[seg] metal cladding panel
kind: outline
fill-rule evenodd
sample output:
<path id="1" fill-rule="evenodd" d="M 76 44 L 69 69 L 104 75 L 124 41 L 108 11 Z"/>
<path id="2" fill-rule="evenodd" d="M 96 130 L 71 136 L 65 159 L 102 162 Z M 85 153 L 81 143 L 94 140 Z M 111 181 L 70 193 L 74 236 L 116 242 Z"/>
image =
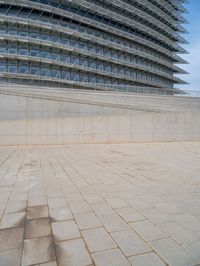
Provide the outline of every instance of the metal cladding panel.
<path id="1" fill-rule="evenodd" d="M 57 0 L 0 0 L 0 81 L 52 86 L 71 87 L 87 87 L 101 89 L 133 91 L 151 92 L 155 89 L 160 93 L 173 93 L 175 84 L 185 83 L 173 74 L 186 73 L 175 63 L 186 63 L 177 54 L 187 52 L 179 45 L 186 42 L 183 37 L 179 35 L 184 29 L 181 24 L 186 21 L 182 15 L 186 11 L 181 0 L 146 0 L 142 1 L 136 0 L 67 0 L 63 1 Z"/>

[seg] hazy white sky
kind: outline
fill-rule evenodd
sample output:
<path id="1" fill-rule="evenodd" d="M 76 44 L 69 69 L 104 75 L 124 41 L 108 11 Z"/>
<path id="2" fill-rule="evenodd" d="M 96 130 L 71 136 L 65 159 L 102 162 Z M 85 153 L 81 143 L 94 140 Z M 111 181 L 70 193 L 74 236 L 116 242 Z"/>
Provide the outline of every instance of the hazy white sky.
<path id="1" fill-rule="evenodd" d="M 189 0 L 189 3 L 185 4 L 185 7 L 189 10 L 189 14 L 184 15 L 187 20 L 188 20 L 189 24 L 184 25 L 185 27 L 189 32 L 189 34 L 184 34 L 183 37 L 185 37 L 189 42 L 189 44 L 183 46 L 188 50 L 189 54 L 185 55 L 180 55 L 190 63 L 187 65 L 180 66 L 190 73 L 189 75 L 179 76 L 191 84 L 187 85 L 178 86 L 184 89 L 196 90 L 200 90 L 200 0 Z"/>

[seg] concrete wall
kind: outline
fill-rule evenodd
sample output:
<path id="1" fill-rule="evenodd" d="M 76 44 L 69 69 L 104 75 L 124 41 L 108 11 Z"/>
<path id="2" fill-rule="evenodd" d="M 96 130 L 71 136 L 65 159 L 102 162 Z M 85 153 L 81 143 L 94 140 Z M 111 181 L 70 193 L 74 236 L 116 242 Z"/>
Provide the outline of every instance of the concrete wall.
<path id="1" fill-rule="evenodd" d="M 200 112 L 196 113 L 184 112 L 186 113 L 154 113 L 144 114 L 105 116 L 79 117 L 72 117 L 40 119 L 5 120 L 0 121 L 0 145 L 36 144 L 51 144 L 86 143 L 109 143 L 132 142 L 148 142 L 171 141 L 200 141 Z"/>
<path id="2" fill-rule="evenodd" d="M 200 99 L 181 98 L 171 97 L 147 96 L 129 94 L 86 92 L 70 90 L 66 91 L 58 90 L 15 88 L 0 88 L 0 145 L 37 144 L 55 144 L 78 143 L 103 143 L 126 142 L 179 141 L 200 141 Z"/>

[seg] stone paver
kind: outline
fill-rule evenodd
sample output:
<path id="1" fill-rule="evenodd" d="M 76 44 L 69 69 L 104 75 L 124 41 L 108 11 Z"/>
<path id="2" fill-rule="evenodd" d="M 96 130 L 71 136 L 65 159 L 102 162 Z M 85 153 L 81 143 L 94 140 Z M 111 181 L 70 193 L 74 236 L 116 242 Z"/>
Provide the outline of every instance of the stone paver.
<path id="1" fill-rule="evenodd" d="M 16 248 L 18 249 L 13 249 L 2 251 L 0 253 L 0 265 L 3 266 L 20 266 L 21 260 L 21 250 L 23 249 L 19 248 Z"/>
<path id="2" fill-rule="evenodd" d="M 63 207 L 59 207 L 61 208 L 54 208 L 49 210 L 50 214 L 51 221 L 54 222 L 69 220 L 73 219 L 72 213 L 71 212 L 69 208 Z"/>
<path id="3" fill-rule="evenodd" d="M 115 214 L 105 215 L 100 215 L 99 218 L 102 223 L 108 232 L 122 231 L 123 230 L 129 229 L 128 225 L 125 222 L 120 216 L 114 213 Z"/>
<path id="4" fill-rule="evenodd" d="M 48 205 L 50 209 L 62 207 L 66 207 L 67 205 L 65 198 L 52 198 L 48 199 Z"/>
<path id="5" fill-rule="evenodd" d="M 1 220 L 0 225 L 0 229 L 16 227 L 19 227 L 24 226 L 25 216 L 26 213 L 25 212 L 21 212 L 19 213 L 14 213 L 8 214 L 4 214 Z"/>
<path id="6" fill-rule="evenodd" d="M 99 227 L 103 226 L 102 225 L 97 217 L 96 217 L 94 213 L 78 213 L 80 214 L 75 214 L 74 216 L 79 228 L 82 230 L 83 229 L 89 229 Z"/>
<path id="7" fill-rule="evenodd" d="M 32 207 L 46 205 L 47 203 L 46 197 L 42 196 L 33 196 L 35 197 L 30 197 L 28 201 L 28 207 Z"/>
<path id="8" fill-rule="evenodd" d="M 9 202 L 5 211 L 5 213 L 13 213 L 24 212 L 26 211 L 27 201 L 20 201 L 16 202 Z"/>
<path id="9" fill-rule="evenodd" d="M 144 254 L 140 255 L 137 255 L 130 258 L 129 260 L 131 264 L 131 265 L 136 266 L 166 266 L 166 265 L 155 253 L 151 252 L 149 253 Z"/>
<path id="10" fill-rule="evenodd" d="M 31 220 L 36 219 L 49 217 L 48 207 L 46 204 L 45 206 L 41 206 L 31 207 L 27 209 L 27 220 Z"/>
<path id="11" fill-rule="evenodd" d="M 120 198 L 110 198 L 112 199 L 108 199 L 107 201 L 110 206 L 115 209 L 118 208 L 128 207 L 129 206 L 127 202 Z"/>
<path id="12" fill-rule="evenodd" d="M 157 226 L 153 225 L 150 221 L 146 220 L 144 221 L 143 221 L 132 223 L 130 225 L 145 241 L 149 241 L 156 240 L 160 239 L 165 238 L 168 236 L 160 230 Z"/>
<path id="13" fill-rule="evenodd" d="M 25 227 L 25 238 L 27 239 L 31 238 L 35 238 L 45 236 L 51 235 L 51 229 L 50 222 L 48 218 L 41 218 L 43 219 L 29 220 L 27 221 Z"/>
<path id="14" fill-rule="evenodd" d="M 83 201 L 78 202 L 80 201 L 76 202 L 71 202 L 69 205 L 71 209 L 73 214 L 82 213 L 89 212 L 93 210 L 89 207 L 89 206 L 87 202 Z"/>
<path id="15" fill-rule="evenodd" d="M 50 237 L 41 237 L 43 238 L 28 239 L 24 241 L 24 245 L 22 259 L 22 266 L 30 265 L 35 264 L 46 262 L 53 261 L 56 259 L 55 254 L 55 248 L 53 244 L 53 239 Z"/>
<path id="16" fill-rule="evenodd" d="M 17 227 L 19 228 L 15 228 L 1 229 L 0 232 L 0 251 L 12 249 L 17 248 L 23 245 L 23 240 L 24 228 L 22 227 Z"/>
<path id="17" fill-rule="evenodd" d="M 0 266 L 26 266 L 31 265 L 40 266 L 108 266 L 124 266 L 128 265 L 141 266 L 195 266 L 200 265 L 200 160 L 200 142 L 179 143 L 175 143 L 91 145 L 84 145 L 12 147 L 0 147 Z"/>
<path id="18" fill-rule="evenodd" d="M 188 229 L 183 226 L 178 224 L 179 223 L 174 222 L 170 222 L 168 223 L 164 223 L 159 225 L 160 229 L 167 234 L 177 242 L 182 245 L 186 246 L 191 244 L 197 241 L 198 239 L 198 235 L 193 232 L 189 231 Z"/>
<path id="19" fill-rule="evenodd" d="M 129 256 L 143 253 L 147 252 L 151 250 L 149 246 L 147 246 L 145 242 L 141 239 L 138 236 L 138 235 L 131 230 L 125 230 L 127 231 L 123 231 L 111 233 L 111 235 L 126 256 Z"/>
<path id="20" fill-rule="evenodd" d="M 130 264 L 128 261 L 119 249 L 115 249 L 111 250 L 102 252 L 96 253 L 93 254 L 93 258 L 95 263 L 95 265 L 99 266 L 103 266 L 107 265 L 112 266 L 130 266 Z"/>
<path id="21" fill-rule="evenodd" d="M 96 228 L 98 229 L 94 229 L 82 231 L 82 234 L 85 241 L 87 245 L 90 252 L 94 252 L 101 251 L 114 248 L 117 247 L 115 243 L 106 231 L 102 228 Z"/>
<path id="22" fill-rule="evenodd" d="M 127 223 L 132 222 L 143 220 L 147 219 L 146 218 L 138 212 L 132 208 L 119 208 L 121 209 L 116 209 L 116 211 Z"/>
<path id="23" fill-rule="evenodd" d="M 86 266 L 92 264 L 92 261 L 90 256 L 87 250 L 83 241 L 84 240 L 79 239 L 75 239 L 75 240 L 64 241 L 56 243 L 56 249 L 58 260 L 59 266 L 67 266 L 65 265 L 74 266 Z"/>
<path id="24" fill-rule="evenodd" d="M 56 241 L 60 241 L 72 239 L 80 237 L 80 233 L 77 226 L 73 220 L 68 220 L 70 221 L 64 221 L 52 223 L 52 228 L 54 237 Z"/>
<path id="25" fill-rule="evenodd" d="M 184 249 L 183 247 L 179 245 L 173 240 L 168 238 L 165 239 L 158 240 L 151 242 L 151 244 L 152 248 L 158 253 L 159 253 L 162 258 L 170 265 L 184 266 L 193 265 L 197 265 L 199 262 L 198 258 L 197 258 L 191 254 L 188 250 Z"/>

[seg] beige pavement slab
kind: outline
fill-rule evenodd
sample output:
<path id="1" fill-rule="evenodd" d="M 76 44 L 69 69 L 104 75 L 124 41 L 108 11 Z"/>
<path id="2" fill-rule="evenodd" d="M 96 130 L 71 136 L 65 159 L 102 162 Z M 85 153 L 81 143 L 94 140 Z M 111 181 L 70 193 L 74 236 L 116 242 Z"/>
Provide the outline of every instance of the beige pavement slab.
<path id="1" fill-rule="evenodd" d="M 154 253 L 153 252 L 149 252 L 151 253 L 148 253 L 131 257 L 130 259 L 129 257 L 129 262 L 130 260 L 131 265 L 136 266 L 166 266 L 166 263 Z"/>
<path id="2" fill-rule="evenodd" d="M 115 209 L 120 208 L 127 207 L 129 206 L 127 202 L 124 200 L 120 198 L 110 198 L 112 199 L 108 199 L 107 202 L 111 207 Z"/>
<path id="3" fill-rule="evenodd" d="M 0 225 L 0 229 L 16 227 L 20 227 L 24 226 L 25 217 L 26 213 L 24 212 L 20 212 L 18 213 L 4 214 L 1 220 Z"/>
<path id="4" fill-rule="evenodd" d="M 131 230 L 127 230 L 123 231 L 111 233 L 112 238 L 113 238 L 124 253 L 127 256 L 129 256 L 143 253 L 147 252 L 151 250 L 149 246 L 140 238 L 139 239 L 138 235 Z"/>
<path id="5" fill-rule="evenodd" d="M 52 223 L 52 228 L 55 241 L 59 241 L 68 240 L 81 237 L 80 236 L 80 233 L 76 224 L 73 220 L 68 220 L 70 221 L 64 221 Z"/>
<path id="6" fill-rule="evenodd" d="M 159 225 L 159 228 L 168 235 L 175 240 L 180 244 L 186 246 L 191 244 L 197 241 L 200 239 L 200 235 L 196 234 L 197 233 L 192 232 L 183 226 L 175 222 L 167 222 L 169 223 L 164 223 Z"/>
<path id="7" fill-rule="evenodd" d="M 37 238 L 39 237 L 51 235 L 51 228 L 49 218 L 43 218 L 41 219 L 29 220 L 26 222 L 25 229 L 25 237 L 26 239 L 31 238 Z"/>
<path id="8" fill-rule="evenodd" d="M 63 207 L 67 207 L 67 204 L 65 198 L 57 197 L 59 198 L 52 198 L 48 199 L 48 205 L 50 209 Z"/>
<path id="9" fill-rule="evenodd" d="M 46 205 L 42 206 L 29 207 L 27 210 L 27 218 L 26 216 L 27 220 L 29 220 L 43 218 L 49 217 L 49 215 L 48 206 Z"/>
<path id="10" fill-rule="evenodd" d="M 116 209 L 116 211 L 127 223 L 132 222 L 143 220 L 147 219 L 140 213 L 133 208 L 127 207 L 129 208 L 124 208 Z"/>
<path id="11" fill-rule="evenodd" d="M 57 261 L 51 261 L 53 262 L 49 262 L 35 265 L 33 266 L 58 266 Z"/>
<path id="12" fill-rule="evenodd" d="M 90 252 L 94 252 L 103 251 L 108 249 L 112 249 L 116 247 L 117 247 L 115 243 L 107 232 L 103 228 L 99 228 L 97 229 L 86 230 L 82 231 L 82 233 L 83 237 Z"/>
<path id="13" fill-rule="evenodd" d="M 167 238 L 165 239 L 157 240 L 150 243 L 152 247 L 169 265 L 184 266 L 192 265 L 196 265 L 199 263 L 199 259 L 194 256 L 193 255 L 190 251 L 185 249 L 181 246 L 177 244 L 174 240 Z"/>
<path id="14" fill-rule="evenodd" d="M 21 264 L 21 256 L 22 248 L 17 248 L 19 249 L 12 249 L 8 250 L 0 251 L 0 265 L 3 266 L 20 266 Z"/>
<path id="15" fill-rule="evenodd" d="M 95 228 L 103 226 L 95 214 L 91 212 L 92 213 L 82 213 L 74 214 L 74 216 L 79 228 L 82 230 L 84 229 L 88 229 Z"/>
<path id="16" fill-rule="evenodd" d="M 72 213 L 71 212 L 69 208 L 67 207 L 61 207 L 57 208 L 49 209 L 51 221 L 54 222 L 69 220 L 73 219 Z"/>
<path id="17" fill-rule="evenodd" d="M 27 205 L 27 201 L 19 201 L 15 202 L 11 201 L 13 202 L 9 202 L 5 211 L 5 213 L 12 213 L 25 212 L 26 210 Z"/>
<path id="18" fill-rule="evenodd" d="M 74 239 L 76 240 L 64 241 L 56 243 L 56 251 L 58 259 L 58 262 L 59 266 L 67 266 L 65 265 L 72 266 L 86 266 L 91 264 L 92 262 L 91 258 L 88 252 L 82 239 Z"/>
<path id="19" fill-rule="evenodd" d="M 88 204 L 87 202 L 83 201 L 79 201 L 77 202 L 73 202 L 69 203 L 69 205 L 72 211 L 72 213 L 76 214 L 79 213 L 87 213 L 91 211 L 92 211 L 92 210 Z"/>
<path id="20" fill-rule="evenodd" d="M 112 249 L 114 250 L 103 251 L 105 252 L 94 253 L 93 256 L 94 261 L 96 266 L 103 266 L 107 265 L 112 266 L 130 266 L 130 264 L 123 254 L 119 249 Z"/>
<path id="21" fill-rule="evenodd" d="M 55 256 L 55 249 L 53 243 L 53 239 L 50 237 L 41 237 L 43 238 L 28 239 L 24 240 L 24 244 L 22 260 L 22 264 L 23 266 L 37 264 L 51 261 L 55 261 L 56 257 Z"/>
<path id="22" fill-rule="evenodd" d="M 153 225 L 150 221 L 146 220 L 145 221 L 141 221 L 132 223 L 130 224 L 131 228 L 139 234 L 144 240 L 148 242 L 149 241 L 165 238 L 168 236 L 168 235 L 161 231 L 158 226 Z"/>
<path id="23" fill-rule="evenodd" d="M 129 229 L 128 225 L 126 223 L 120 216 L 115 213 L 111 214 L 103 215 L 98 216 L 101 222 L 104 226 L 108 232 L 122 231 L 123 230 Z"/>
<path id="24" fill-rule="evenodd" d="M 92 202 L 91 206 L 93 210 L 97 216 L 102 215 L 114 214 L 115 213 L 113 209 L 107 204 L 103 202 L 99 203 L 98 201 L 98 203 L 94 203 L 94 205 Z"/>
<path id="25" fill-rule="evenodd" d="M 199 262 L 200 262 L 200 240 L 196 241 L 188 245 L 187 248 L 193 255 L 194 256 L 196 257 Z"/>
<path id="26" fill-rule="evenodd" d="M 28 207 L 40 206 L 47 205 L 47 201 L 45 196 L 33 196 L 35 197 L 30 197 L 28 200 Z"/>
<path id="27" fill-rule="evenodd" d="M 17 248 L 22 247 L 23 241 L 24 228 L 22 227 L 17 227 L 19 228 L 15 228 L 1 229 L 0 232 L 0 251 Z"/>

